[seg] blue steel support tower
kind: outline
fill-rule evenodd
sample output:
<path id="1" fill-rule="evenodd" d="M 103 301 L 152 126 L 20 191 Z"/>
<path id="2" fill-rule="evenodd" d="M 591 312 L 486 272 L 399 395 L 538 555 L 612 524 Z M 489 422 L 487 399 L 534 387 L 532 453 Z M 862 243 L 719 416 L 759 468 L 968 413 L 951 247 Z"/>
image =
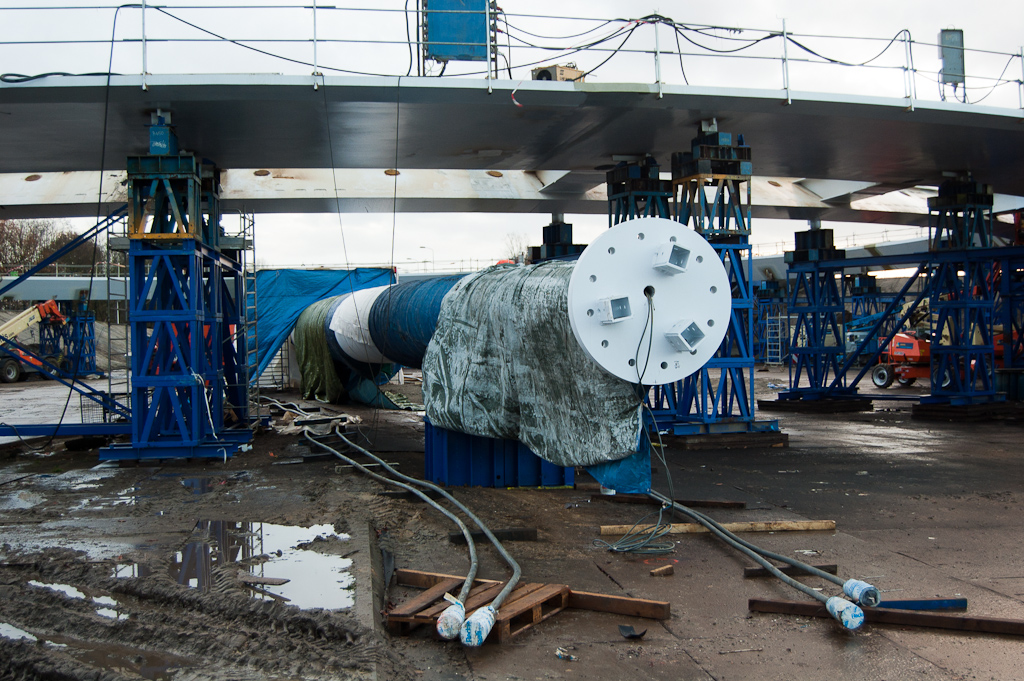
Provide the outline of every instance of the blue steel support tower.
<path id="1" fill-rule="evenodd" d="M 237 253 L 247 245 L 224 238 L 220 220 L 217 170 L 189 154 L 178 154 L 173 131 L 162 117 L 150 128 L 150 155 L 128 158 L 129 234 L 129 312 L 132 382 L 132 445 L 116 445 L 101 451 L 101 459 L 154 459 L 196 457 L 228 457 L 251 438 L 245 367 L 245 275 Z"/>
<path id="2" fill-rule="evenodd" d="M 964 179 L 946 181 L 939 187 L 939 196 L 928 199 L 930 215 L 930 249 L 933 253 L 954 252 L 960 257 L 940 259 L 932 275 L 929 302 L 932 317 L 931 372 L 932 394 L 921 402 L 960 404 L 994 401 L 1004 397 L 996 394 L 995 375 L 996 362 L 994 328 L 997 292 L 995 288 L 994 263 L 991 258 L 972 256 L 972 251 L 992 247 L 993 194 L 991 186 Z"/>
<path id="3" fill-rule="evenodd" d="M 735 145 L 731 134 L 718 132 L 713 124 L 700 132 L 688 154 L 672 154 L 672 190 L 675 206 L 675 220 L 691 226 L 711 243 L 728 271 L 732 293 L 732 309 L 728 330 L 718 351 L 698 372 L 677 383 L 654 387 L 648 398 L 657 426 L 678 435 L 763 432 L 778 431 L 778 421 L 756 421 L 753 386 L 754 374 L 754 305 L 750 232 L 750 177 L 752 173 L 750 149 L 740 137 Z"/>
<path id="4" fill-rule="evenodd" d="M 607 193 L 609 204 L 609 227 L 631 219 L 643 217 L 656 217 L 671 218 L 669 202 L 672 197 L 672 182 L 660 179 L 660 167 L 653 157 L 649 156 L 639 163 L 623 163 L 606 173 Z"/>

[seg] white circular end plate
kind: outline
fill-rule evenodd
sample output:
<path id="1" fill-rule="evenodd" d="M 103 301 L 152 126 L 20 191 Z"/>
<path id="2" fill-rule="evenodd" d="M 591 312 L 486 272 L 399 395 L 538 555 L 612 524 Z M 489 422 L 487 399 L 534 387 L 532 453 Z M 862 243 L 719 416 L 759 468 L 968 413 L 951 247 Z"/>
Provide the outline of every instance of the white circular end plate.
<path id="1" fill-rule="evenodd" d="M 568 294 L 568 313 L 575 337 L 588 356 L 609 373 L 629 382 L 656 385 L 676 382 L 697 371 L 716 353 L 727 331 L 731 313 L 731 293 L 728 275 L 716 251 L 704 238 L 678 222 L 662 218 L 643 218 L 624 222 L 599 235 L 580 256 L 570 279 Z M 650 322 L 649 299 L 653 304 L 653 326 Z"/>

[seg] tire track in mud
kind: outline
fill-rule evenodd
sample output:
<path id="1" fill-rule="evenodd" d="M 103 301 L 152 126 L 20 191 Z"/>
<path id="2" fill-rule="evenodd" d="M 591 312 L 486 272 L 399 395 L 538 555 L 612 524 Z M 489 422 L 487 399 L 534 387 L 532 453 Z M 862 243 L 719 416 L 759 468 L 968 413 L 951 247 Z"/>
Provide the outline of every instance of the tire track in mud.
<path id="1" fill-rule="evenodd" d="M 69 557 L 67 551 L 51 550 L 42 555 L 19 558 L 19 568 L 0 567 L 0 584 L 5 584 L 0 602 L 0 620 L 39 636 L 40 642 L 14 641 L 0 636 L 0 679 L 63 679 L 109 681 L 124 678 L 139 678 L 137 670 L 109 664 L 93 665 L 76 657 L 76 651 L 114 646 L 140 652 L 187 659 L 192 663 L 174 678 L 235 679 L 274 676 L 356 679 L 373 677 L 404 679 L 399 657 L 389 649 L 383 636 L 361 625 L 346 611 L 304 610 L 273 601 L 254 600 L 244 591 L 229 567 L 215 575 L 213 590 L 206 592 L 180 585 L 156 564 L 152 576 L 114 579 L 107 566 L 84 564 L 79 556 Z M 125 619 L 114 619 L 97 614 L 93 596 L 113 597 Z M 87 598 L 72 598 L 56 591 L 27 584 L 29 580 L 69 585 L 85 593 Z M 72 644 L 66 649 L 41 642 L 51 639 Z"/>

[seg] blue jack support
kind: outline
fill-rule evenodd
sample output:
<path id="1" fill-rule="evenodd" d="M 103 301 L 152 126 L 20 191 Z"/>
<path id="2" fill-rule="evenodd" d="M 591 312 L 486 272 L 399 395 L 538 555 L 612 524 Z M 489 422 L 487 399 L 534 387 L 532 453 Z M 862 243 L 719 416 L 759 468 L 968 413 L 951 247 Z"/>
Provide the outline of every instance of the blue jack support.
<path id="1" fill-rule="evenodd" d="M 690 225 L 712 244 L 729 274 L 732 293 L 732 307 L 729 328 L 717 352 L 698 372 L 676 383 L 654 387 L 649 394 L 649 405 L 657 427 L 677 435 L 779 432 L 777 420 L 756 420 L 753 388 L 754 376 L 754 296 L 752 278 L 752 255 L 750 243 L 750 150 L 740 136 L 735 146 L 730 133 L 719 133 L 713 124 L 705 127 L 693 141 L 691 153 L 672 155 L 673 189 L 676 221 Z"/>
<path id="2" fill-rule="evenodd" d="M 96 359 L 95 330 L 95 315 L 88 311 L 84 290 L 81 297 L 67 313 L 66 322 L 62 324 L 46 320 L 39 323 L 40 355 L 51 358 L 52 363 L 59 367 L 59 373 L 63 378 L 94 376 L 103 377 L 104 373 L 97 368 Z"/>
<path id="3" fill-rule="evenodd" d="M 237 251 L 221 248 L 224 236 L 220 222 L 217 170 L 188 154 L 128 157 L 129 233 L 129 319 L 131 342 L 132 402 L 131 445 L 114 445 L 101 451 L 100 459 L 155 459 L 205 457 L 228 458 L 251 439 L 246 356 L 246 279 Z M 173 129 L 160 117 L 151 128 L 151 151 L 176 148 Z"/>
<path id="4" fill-rule="evenodd" d="M 996 392 L 994 323 L 996 302 L 994 262 L 991 258 L 980 258 L 973 255 L 976 250 L 992 247 L 992 216 L 993 196 L 991 187 L 966 179 L 945 181 L 940 187 L 938 196 L 929 199 L 930 222 L 929 249 L 936 253 L 955 253 L 961 257 L 942 259 L 932 276 L 929 303 L 933 317 L 931 355 L 932 394 L 922 399 L 922 403 L 958 405 L 998 401 L 1006 398 Z"/>
<path id="5" fill-rule="evenodd" d="M 606 173 L 607 193 L 609 204 L 609 227 L 631 219 L 643 217 L 654 217 L 671 218 L 669 202 L 673 194 L 671 181 L 660 179 L 660 167 L 653 157 L 649 156 L 639 163 L 622 163 Z"/>
<path id="6" fill-rule="evenodd" d="M 848 315 L 843 277 L 845 250 L 835 249 L 832 229 L 821 229 L 819 221 L 812 221 L 810 230 L 795 234 L 795 250 L 785 254 L 785 260 L 789 265 L 789 296 L 788 313 L 794 321 L 791 328 L 789 374 L 789 389 L 780 393 L 778 399 L 780 403 L 796 404 L 797 400 L 817 402 L 827 399 L 854 399 L 869 408 L 871 401 L 857 397 L 856 385 L 846 386 L 846 370 L 854 359 L 846 356 L 846 340 L 843 333 L 843 326 Z"/>

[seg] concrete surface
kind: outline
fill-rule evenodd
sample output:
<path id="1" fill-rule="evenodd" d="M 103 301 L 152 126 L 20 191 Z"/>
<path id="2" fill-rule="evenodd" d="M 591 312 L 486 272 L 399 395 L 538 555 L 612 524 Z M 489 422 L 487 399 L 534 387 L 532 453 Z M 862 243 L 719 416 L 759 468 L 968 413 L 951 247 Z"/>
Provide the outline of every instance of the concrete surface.
<path id="1" fill-rule="evenodd" d="M 489 644 L 474 650 L 435 640 L 421 629 L 400 638 L 357 631 L 352 674 L 401 679 L 828 679 L 1019 679 L 1020 638 L 869 624 L 851 635 L 829 620 L 747 612 L 748 598 L 807 599 L 772 579 L 742 579 L 742 568 L 752 563 L 705 535 L 682 535 L 670 556 L 613 555 L 594 543 L 600 525 L 632 523 L 654 509 L 591 499 L 591 490 L 499 490 L 474 488 L 454 492 L 493 527 L 537 526 L 540 542 L 509 542 L 527 581 L 565 583 L 575 589 L 671 601 L 672 619 L 660 622 L 575 610 L 563 611 L 503 645 Z M 747 534 L 749 541 L 812 563 L 838 563 L 841 575 L 870 579 L 891 599 L 967 597 L 969 615 L 1024 619 L 1024 559 L 1019 551 L 1024 480 L 1020 459 L 1021 423 L 941 424 L 910 421 L 910 402 L 879 401 L 874 412 L 842 415 L 778 414 L 783 429 L 791 435 L 789 448 L 683 451 L 667 445 L 667 459 L 677 498 L 745 500 L 747 509 L 708 511 L 718 520 L 833 519 L 837 532 Z M 458 573 L 466 569 L 465 550 L 447 543 L 448 522 L 423 504 L 382 498 L 377 484 L 350 472 L 335 472 L 333 461 L 280 466 L 272 463 L 300 451 L 293 436 L 269 434 L 257 438 L 254 451 L 227 462 L 167 462 L 159 468 L 115 468 L 93 488 L 78 488 L 96 453 L 9 453 L 0 470 L 0 522 L 6 543 L 0 577 L 6 596 L 0 607 L 0 620 L 44 638 L 57 626 L 31 617 L 28 609 L 41 598 L 24 585 L 32 578 L 110 590 L 111 582 L 89 576 L 99 563 L 126 556 L 156 569 L 183 544 L 196 518 L 227 517 L 307 526 L 328 521 L 353 531 L 367 521 L 401 568 Z M 328 642 L 307 644 L 302 659 L 272 653 L 296 638 L 249 627 L 218 600 L 195 617 L 214 617 L 208 608 L 226 608 L 219 625 L 243 637 L 206 650 L 189 644 L 191 631 L 153 638 L 151 648 L 201 666 L 170 667 L 166 678 L 346 678 L 345 649 Z M 350 409 L 364 419 L 360 428 L 381 454 L 415 476 L 422 473 L 422 424 L 415 414 Z M 146 578 L 139 578 L 114 640 L 138 641 L 137 631 L 190 612 L 146 592 Z M 481 547 L 481 577 L 502 578 L 508 574 L 491 548 Z M 182 491 L 179 478 L 212 476 L 215 491 L 196 497 Z M 757 373 L 758 397 L 771 397 L 768 383 L 785 383 L 783 372 Z M 138 487 L 133 505 L 101 505 L 131 484 Z M 623 623 L 648 632 L 641 642 L 623 639 L 616 628 Z M 416 591 L 392 586 L 385 599 L 398 604 Z M 676 567 L 672 577 L 650 577 L 650 569 L 669 563 Z M 38 383 L 0 386 L 0 401 L 9 390 L 37 391 Z M 62 546 L 90 549 L 89 555 L 47 554 Z M 655 485 L 665 490 L 665 468 L 658 462 Z M 565 647 L 578 661 L 558 660 L 555 648 Z M 834 587 L 808 577 L 804 582 L 834 594 Z M 23 644 L 0 638 L 0 653 Z M 83 630 L 84 640 L 100 640 L 101 634 Z M 119 672 L 128 679 L 139 675 L 126 667 Z M 273 617 L 282 618 L 293 608 L 281 607 Z M 34 567 L 6 567 L 22 559 Z M 65 654 L 46 648 L 46 658 Z"/>

